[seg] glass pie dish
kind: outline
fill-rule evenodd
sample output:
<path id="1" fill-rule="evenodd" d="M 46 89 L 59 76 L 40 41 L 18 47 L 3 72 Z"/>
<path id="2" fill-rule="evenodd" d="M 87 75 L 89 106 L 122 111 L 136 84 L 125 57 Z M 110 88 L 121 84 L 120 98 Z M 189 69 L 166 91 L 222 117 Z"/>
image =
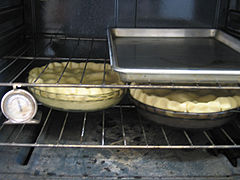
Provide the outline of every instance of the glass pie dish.
<path id="1" fill-rule="evenodd" d="M 191 129 L 209 129 L 221 126 L 229 121 L 233 120 L 237 117 L 236 113 L 240 106 L 240 96 L 239 91 L 229 90 L 201 90 L 183 89 L 185 90 L 177 89 L 130 89 L 130 98 L 137 108 L 138 113 L 143 117 L 147 119 L 155 122 L 159 124 L 168 126 L 176 128 Z"/>
<path id="2" fill-rule="evenodd" d="M 28 88 L 33 94 L 36 99 L 40 102 L 41 102 L 46 106 L 51 107 L 55 109 L 66 111 L 85 111 L 85 112 L 102 110 L 110 107 L 119 103 L 124 95 L 125 94 L 123 89 L 117 89 L 114 91 L 106 93 L 101 93 L 93 95 L 73 95 L 69 94 L 53 93 L 32 87 Z M 78 89 L 81 90 L 81 88 Z"/>
<path id="3" fill-rule="evenodd" d="M 55 109 L 67 111 L 93 111 L 102 110 L 115 105 L 120 102 L 125 93 L 125 89 L 115 88 L 93 88 L 71 87 L 40 87 L 36 86 L 34 87 L 29 87 L 29 89 L 33 94 L 37 100 L 47 106 L 51 107 Z M 109 85 L 122 84 L 118 75 L 118 74 L 112 71 L 110 65 L 106 64 L 89 62 L 84 70 L 85 63 L 81 63 L 69 62 L 67 65 L 66 62 L 59 63 L 54 61 L 47 66 L 37 67 L 33 69 L 29 72 L 28 81 L 30 83 L 45 83 L 74 84 L 78 84 L 82 81 L 83 84 L 87 84 L 100 85 L 103 83 L 103 75 L 104 77 L 104 84 Z M 84 78 L 81 77 L 84 71 Z M 44 68 L 46 70 L 43 72 Z"/>

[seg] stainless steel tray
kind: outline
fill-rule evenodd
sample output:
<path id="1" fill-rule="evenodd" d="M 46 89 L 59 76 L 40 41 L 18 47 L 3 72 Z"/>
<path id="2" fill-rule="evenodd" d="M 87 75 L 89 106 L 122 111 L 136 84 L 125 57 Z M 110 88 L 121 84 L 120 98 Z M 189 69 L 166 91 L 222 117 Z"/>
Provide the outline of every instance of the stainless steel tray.
<path id="1" fill-rule="evenodd" d="M 126 82 L 178 82 L 182 83 L 203 82 L 232 82 L 237 83 L 240 79 L 240 41 L 237 39 L 217 29 L 151 29 L 121 28 L 108 29 L 108 39 L 110 55 L 110 61 L 113 69 L 119 73 L 122 80 Z"/>

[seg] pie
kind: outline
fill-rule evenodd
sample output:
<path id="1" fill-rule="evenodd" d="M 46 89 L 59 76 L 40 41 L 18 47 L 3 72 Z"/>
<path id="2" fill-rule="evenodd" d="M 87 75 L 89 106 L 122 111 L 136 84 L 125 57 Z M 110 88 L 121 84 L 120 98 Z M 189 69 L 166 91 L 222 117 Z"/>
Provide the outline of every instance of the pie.
<path id="1" fill-rule="evenodd" d="M 31 87 L 30 89 L 38 100 L 44 104 L 53 107 L 64 110 L 70 110 L 91 111 L 104 109 L 108 107 L 118 103 L 121 99 L 124 93 L 123 89 L 113 88 L 91 88 L 69 87 L 40 87 Z M 119 84 L 123 84 L 120 80 L 118 74 L 111 70 L 110 64 L 96 63 L 91 62 L 87 63 L 83 63 L 67 62 L 58 63 L 60 62 L 55 62 L 48 64 L 48 66 L 37 67 L 31 70 L 28 77 L 28 83 L 42 83 L 46 84 L 50 83 L 57 84 L 55 83 L 64 84 L 80 84 L 80 82 L 83 84 L 92 84 L 99 85 L 104 83 L 110 85 Z M 84 69 L 86 64 L 86 69 Z"/>
<path id="2" fill-rule="evenodd" d="M 198 113 L 206 113 L 219 112 L 237 108 L 240 107 L 240 92 L 235 92 L 228 90 L 229 91 L 221 90 L 179 90 L 167 89 L 169 90 L 163 89 L 130 89 L 130 93 L 133 98 L 142 103 L 158 108 L 168 110 L 181 112 Z"/>

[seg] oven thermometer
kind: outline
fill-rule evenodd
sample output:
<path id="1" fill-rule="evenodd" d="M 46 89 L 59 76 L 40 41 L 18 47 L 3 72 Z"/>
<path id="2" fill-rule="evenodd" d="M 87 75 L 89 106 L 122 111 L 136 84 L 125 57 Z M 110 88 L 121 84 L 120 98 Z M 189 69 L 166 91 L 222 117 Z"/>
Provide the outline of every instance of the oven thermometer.
<path id="1" fill-rule="evenodd" d="M 1 104 L 1 108 L 2 112 L 6 117 L 7 119 L 13 123 L 22 123 L 31 121 L 36 114 L 37 110 L 37 105 L 36 101 L 32 95 L 28 92 L 25 90 L 19 89 L 15 89 L 6 93 L 2 99 Z"/>

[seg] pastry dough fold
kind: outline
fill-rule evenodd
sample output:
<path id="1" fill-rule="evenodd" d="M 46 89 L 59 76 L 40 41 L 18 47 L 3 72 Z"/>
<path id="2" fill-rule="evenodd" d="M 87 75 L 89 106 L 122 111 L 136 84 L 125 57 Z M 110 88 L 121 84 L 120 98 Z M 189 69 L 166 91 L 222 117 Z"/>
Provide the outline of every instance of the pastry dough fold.
<path id="1" fill-rule="evenodd" d="M 195 90 L 196 91 L 185 90 L 187 91 L 179 90 L 166 90 L 144 89 L 130 89 L 130 93 L 133 98 L 143 103 L 157 108 L 175 111 L 181 112 L 198 113 L 208 113 L 219 112 L 228 110 L 240 107 L 240 96 L 233 94 L 237 94 L 229 91 L 210 91 L 204 90 L 199 92 Z M 239 94 L 239 92 L 236 93 Z"/>

